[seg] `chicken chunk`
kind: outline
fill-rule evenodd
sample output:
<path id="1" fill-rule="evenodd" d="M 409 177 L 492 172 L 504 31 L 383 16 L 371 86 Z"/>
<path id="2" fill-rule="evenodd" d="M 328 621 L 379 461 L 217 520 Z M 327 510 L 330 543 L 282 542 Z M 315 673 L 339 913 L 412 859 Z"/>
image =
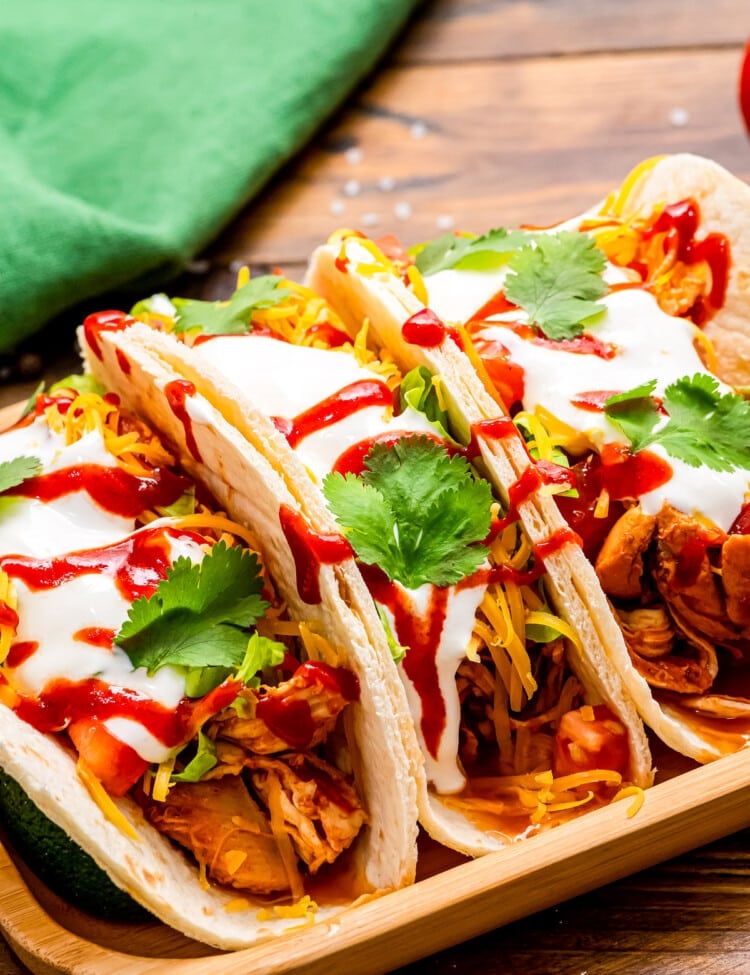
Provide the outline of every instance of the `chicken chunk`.
<path id="1" fill-rule="evenodd" d="M 731 649 L 737 646 L 740 635 L 729 619 L 720 577 L 715 573 L 709 557 L 707 545 L 722 541 L 713 537 L 693 518 L 665 504 L 657 517 L 657 545 L 654 576 L 657 587 L 673 618 L 689 641 L 695 643 L 697 638 L 701 637 Z"/>
<path id="2" fill-rule="evenodd" d="M 610 597 L 630 599 L 638 597 L 643 589 L 641 579 L 644 569 L 643 557 L 651 542 L 656 526 L 656 517 L 643 512 L 639 505 L 627 510 L 612 527 L 596 559 L 595 568 L 603 589 Z"/>
<path id="3" fill-rule="evenodd" d="M 721 559 L 722 579 L 726 600 L 727 615 L 732 622 L 741 627 L 750 627 L 750 535 L 729 535 L 723 545 Z"/>
<path id="4" fill-rule="evenodd" d="M 226 709 L 211 722 L 209 734 L 214 738 L 222 738 L 236 743 L 256 754 L 271 754 L 295 748 L 311 748 L 325 741 L 333 728 L 339 715 L 350 701 L 322 679 L 315 669 L 302 666 L 291 678 L 275 687 L 265 687 L 259 692 L 247 687 L 239 693 L 246 703 L 249 716 L 243 717 L 231 708 Z M 260 701 L 272 702 L 273 710 L 264 704 L 265 712 L 281 717 L 274 727 L 269 727 L 269 721 L 256 715 Z M 288 729 L 289 738 L 283 737 L 281 732 Z"/>
<path id="5" fill-rule="evenodd" d="M 216 780 L 174 784 L 169 791 L 165 801 L 146 800 L 143 812 L 154 827 L 191 852 L 200 865 L 205 865 L 208 875 L 217 883 L 252 893 L 263 894 L 290 891 L 290 882 L 266 815 L 252 798 L 240 776 L 229 775 Z"/>
<path id="6" fill-rule="evenodd" d="M 352 843 L 367 820 L 367 816 L 355 791 L 341 772 L 314 756 L 292 753 L 280 758 L 247 757 L 245 765 L 250 771 L 254 788 L 264 804 L 269 802 L 271 779 L 275 778 L 281 785 L 281 806 L 285 824 L 297 853 L 314 875 L 324 863 L 331 863 Z"/>

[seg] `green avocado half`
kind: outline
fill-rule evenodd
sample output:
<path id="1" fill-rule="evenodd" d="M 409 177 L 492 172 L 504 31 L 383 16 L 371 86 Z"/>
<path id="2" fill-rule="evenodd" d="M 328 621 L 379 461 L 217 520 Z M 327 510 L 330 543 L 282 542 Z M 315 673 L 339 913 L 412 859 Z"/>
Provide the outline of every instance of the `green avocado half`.
<path id="1" fill-rule="evenodd" d="M 128 895 L 114 884 L 89 855 L 38 809 L 15 780 L 0 769 L 0 821 L 14 847 L 26 863 L 49 888 L 69 903 L 99 918 L 131 922 L 149 920 L 152 916 Z"/>

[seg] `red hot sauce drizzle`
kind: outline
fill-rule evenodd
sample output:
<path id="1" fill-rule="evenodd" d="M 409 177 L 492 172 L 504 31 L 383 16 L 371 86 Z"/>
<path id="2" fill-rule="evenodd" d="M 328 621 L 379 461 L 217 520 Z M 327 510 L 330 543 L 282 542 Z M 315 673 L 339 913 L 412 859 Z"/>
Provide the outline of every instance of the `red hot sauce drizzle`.
<path id="1" fill-rule="evenodd" d="M 460 336 L 456 329 L 448 326 L 429 308 L 423 308 L 408 319 L 402 326 L 402 337 L 408 344 L 426 348 L 434 348 L 440 346 L 446 337 L 450 337 L 458 347 L 463 348 Z"/>
<path id="2" fill-rule="evenodd" d="M 301 514 L 287 505 L 280 505 L 279 518 L 282 530 L 292 553 L 295 563 L 297 587 L 300 597 L 311 606 L 321 603 L 319 572 L 321 564 L 336 564 L 354 556 L 352 548 L 345 536 L 332 533 L 318 533 L 310 528 Z"/>
<path id="3" fill-rule="evenodd" d="M 186 445 L 190 453 L 197 462 L 202 462 L 202 457 L 195 438 L 192 422 L 186 403 L 187 398 L 195 395 L 196 389 L 193 383 L 186 380 L 175 380 L 166 384 L 164 391 L 168 404 L 173 413 L 182 424 L 184 429 Z"/>
<path id="4" fill-rule="evenodd" d="M 62 678 L 48 684 L 37 699 L 21 698 L 14 710 L 21 718 L 43 733 L 58 731 L 77 721 L 91 719 L 102 721 L 112 718 L 129 718 L 144 726 L 157 740 L 169 748 L 175 748 L 191 739 L 196 729 L 207 718 L 233 702 L 242 684 L 237 681 L 228 681 L 197 701 L 183 697 L 175 709 L 168 708 L 134 690 L 111 686 L 94 677 L 76 683 Z"/>
<path id="5" fill-rule="evenodd" d="M 445 623 L 448 595 L 448 588 L 432 587 L 427 612 L 423 615 L 415 613 L 413 604 L 408 594 L 392 583 L 377 566 L 362 565 L 361 569 L 369 589 L 375 600 L 390 610 L 394 618 L 396 635 L 400 643 L 409 648 L 401 664 L 420 699 L 422 707 L 420 729 L 428 752 L 437 760 L 440 741 L 447 723 L 445 702 L 440 692 L 436 655 Z"/>
<path id="6" fill-rule="evenodd" d="M 137 320 L 133 317 L 119 310 L 106 310 L 88 316 L 84 319 L 83 326 L 84 334 L 87 344 L 98 358 L 102 360 L 103 356 L 98 336 L 103 332 L 124 330 Z"/>
<path id="7" fill-rule="evenodd" d="M 78 491 L 85 491 L 97 505 L 109 512 L 127 518 L 137 518 L 144 510 L 154 507 L 166 507 L 175 502 L 185 491 L 189 483 L 187 479 L 173 473 L 166 468 L 155 468 L 146 476 L 136 476 L 118 467 L 107 467 L 96 464 L 84 464 L 74 467 L 64 468 L 30 478 L 8 491 L 7 495 L 32 498 L 48 503 Z"/>
<path id="8" fill-rule="evenodd" d="M 368 379 L 351 383 L 292 419 L 272 417 L 275 426 L 285 437 L 293 449 L 305 438 L 370 406 L 393 407 L 393 393 L 384 382 L 376 379 Z"/>
<path id="9" fill-rule="evenodd" d="M 699 207 L 695 201 L 687 199 L 665 207 L 644 235 L 644 239 L 648 240 L 661 233 L 665 233 L 676 242 L 678 260 L 688 265 L 692 265 L 704 261 L 708 264 L 711 275 L 711 289 L 707 296 L 699 297 L 687 315 L 698 325 L 702 325 L 722 307 L 725 300 L 730 262 L 730 251 L 728 239 L 722 234 L 710 233 L 698 242 L 695 238 L 700 219 Z"/>
<path id="10" fill-rule="evenodd" d="M 188 538 L 200 543 L 205 541 L 195 533 L 169 528 L 144 529 L 113 545 L 76 552 L 57 557 L 39 558 L 20 556 L 8 556 L 0 559 L 0 567 L 12 578 L 21 580 L 30 590 L 37 591 L 54 588 L 87 574 L 102 574 L 112 576 L 124 598 L 131 602 L 142 596 L 151 597 L 171 564 L 169 538 Z"/>
<path id="11" fill-rule="evenodd" d="M 317 729 L 308 702 L 301 698 L 286 699 L 282 697 L 270 696 L 259 696 L 256 706 L 256 717 L 264 722 L 273 733 L 285 741 L 293 748 L 303 750 L 309 746 Z M 305 661 L 295 671 L 295 676 L 305 671 L 315 681 L 334 694 L 340 695 L 348 702 L 359 700 L 360 689 L 356 674 L 344 667 L 334 667 L 322 661 Z"/>

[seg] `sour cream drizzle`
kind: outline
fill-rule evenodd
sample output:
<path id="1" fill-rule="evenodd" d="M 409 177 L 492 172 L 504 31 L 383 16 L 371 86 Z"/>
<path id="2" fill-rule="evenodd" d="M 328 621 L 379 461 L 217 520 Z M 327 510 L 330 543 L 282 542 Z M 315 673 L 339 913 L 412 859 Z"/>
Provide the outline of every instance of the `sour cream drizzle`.
<path id="1" fill-rule="evenodd" d="M 27 424 L 0 434 L 0 462 L 30 455 L 42 461 L 42 474 L 35 480 L 40 498 L 8 495 L 0 497 L 0 565 L 13 581 L 17 597 L 17 631 L 4 671 L 14 688 L 27 700 L 21 712 L 28 720 L 45 722 L 45 697 L 68 685 L 70 699 L 91 682 L 122 696 L 130 711 L 102 722 L 110 733 L 148 761 L 163 761 L 175 747 L 175 741 L 165 742 L 144 724 L 146 713 L 173 711 L 185 695 L 185 676 L 179 668 L 163 667 L 150 677 L 144 668 L 134 668 L 127 654 L 111 641 L 126 619 L 132 599 L 151 594 L 171 563 L 182 554 L 196 562 L 204 556 L 196 535 L 167 528 L 135 530 L 134 514 L 121 514 L 125 495 L 117 497 L 114 511 L 96 502 L 85 485 L 121 472 L 114 456 L 108 452 L 97 430 L 66 446 L 64 435 L 52 430 L 42 415 Z M 122 490 L 133 495 L 125 506 L 140 510 L 137 477 L 123 486 Z M 57 474 L 81 470 L 86 476 L 65 478 L 65 491 L 60 491 Z M 52 706 L 56 716 L 64 718 L 66 693 Z M 170 492 L 179 495 L 185 485 L 172 475 Z M 56 485 L 50 500 L 44 498 L 51 477 Z M 100 693 L 91 697 L 91 716 L 95 716 Z"/>
<path id="2" fill-rule="evenodd" d="M 501 342 L 509 352 L 509 359 L 524 370 L 524 409 L 532 413 L 539 404 L 575 430 L 585 434 L 597 450 L 605 443 L 628 443 L 622 433 L 606 419 L 605 413 L 575 405 L 585 393 L 600 391 L 627 391 L 654 377 L 657 381 L 657 394 L 678 378 L 707 372 L 694 347 L 695 327 L 688 321 L 665 314 L 653 296 L 640 288 L 614 290 L 601 300 L 607 311 L 587 329 L 593 337 L 617 349 L 613 357 L 574 353 L 547 341 L 543 345 L 516 332 L 510 325 L 525 321 L 525 314 L 519 310 L 489 316 L 490 324 L 476 333 L 478 340 Z M 665 484 L 641 496 L 640 502 L 647 513 L 657 514 L 665 502 L 687 513 L 699 512 L 727 532 L 743 503 L 748 487 L 748 471 L 718 472 L 705 466 L 694 468 L 667 454 L 659 445 L 648 448 L 668 462 L 674 474 Z M 485 273 L 447 270 L 427 278 L 431 306 L 438 315 L 463 322 L 472 320 L 493 295 L 502 291 L 505 269 Z M 622 275 L 621 270 L 609 265 L 610 281 Z"/>
<path id="3" fill-rule="evenodd" d="M 244 391 L 262 412 L 269 414 L 318 484 L 333 470 L 357 470 L 361 454 L 374 442 L 388 442 L 411 433 L 437 437 L 436 428 L 421 414 L 409 408 L 394 418 L 389 390 L 374 373 L 359 365 L 350 353 L 293 345 L 264 335 L 214 337 L 193 347 L 194 354 Z M 379 571 L 366 569 L 365 576 L 373 596 L 388 616 L 396 639 L 409 648 L 400 670 L 426 759 L 428 778 L 440 793 L 459 792 L 466 782 L 457 762 L 460 708 L 455 675 L 471 637 L 475 615 L 486 585 L 438 588 L 427 584 L 414 592 L 384 578 Z M 307 559 L 302 576 L 308 602 L 319 594 L 311 585 Z M 283 522 L 288 533 L 289 514 Z"/>

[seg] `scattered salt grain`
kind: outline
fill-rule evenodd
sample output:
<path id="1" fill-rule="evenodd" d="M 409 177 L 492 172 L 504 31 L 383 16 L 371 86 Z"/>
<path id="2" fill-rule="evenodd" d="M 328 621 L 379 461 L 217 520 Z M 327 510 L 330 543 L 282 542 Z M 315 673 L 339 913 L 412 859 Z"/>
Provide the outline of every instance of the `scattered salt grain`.
<path id="1" fill-rule="evenodd" d="M 210 269 L 210 261 L 206 259 L 194 259 L 188 264 L 186 269 L 188 273 L 198 275 L 206 274 Z"/>
<path id="2" fill-rule="evenodd" d="M 362 150 L 358 147 L 354 146 L 346 150 L 345 156 L 347 163 L 354 165 L 361 163 L 364 157 Z"/>
<path id="3" fill-rule="evenodd" d="M 410 128 L 410 134 L 413 139 L 423 139 L 428 133 L 428 126 L 422 121 L 415 121 Z"/>
<path id="4" fill-rule="evenodd" d="M 412 206 L 406 201 L 398 201 L 394 207 L 394 213 L 397 218 L 401 220 L 408 220 L 412 214 Z"/>
<path id="5" fill-rule="evenodd" d="M 361 191 L 361 185 L 359 181 L 354 179 L 351 179 L 346 182 L 343 189 L 344 194 L 349 197 L 355 197 L 359 195 Z"/>
<path id="6" fill-rule="evenodd" d="M 247 267 L 247 262 L 241 259 L 235 259 L 230 262 L 229 267 L 229 271 L 233 274 L 238 274 L 246 265 Z"/>
<path id="7" fill-rule="evenodd" d="M 689 113 L 684 107 L 674 107 L 669 114 L 669 120 L 672 125 L 676 127 L 682 127 L 686 126 L 689 120 Z"/>
<path id="8" fill-rule="evenodd" d="M 335 199 L 330 202 L 329 209 L 330 213 L 335 216 L 340 216 L 345 213 L 346 205 L 344 201 L 340 199 Z"/>
<path id="9" fill-rule="evenodd" d="M 379 179 L 377 183 L 379 189 L 383 192 L 390 192 L 394 190 L 398 182 L 392 176 L 384 176 Z"/>
<path id="10" fill-rule="evenodd" d="M 380 221 L 379 215 L 374 212 L 368 212 L 362 215 L 360 222 L 363 227 L 373 227 L 377 225 Z"/>
<path id="11" fill-rule="evenodd" d="M 447 231 L 453 228 L 455 221 L 453 216 L 449 214 L 441 214 L 436 219 L 436 225 L 438 229 Z"/>

